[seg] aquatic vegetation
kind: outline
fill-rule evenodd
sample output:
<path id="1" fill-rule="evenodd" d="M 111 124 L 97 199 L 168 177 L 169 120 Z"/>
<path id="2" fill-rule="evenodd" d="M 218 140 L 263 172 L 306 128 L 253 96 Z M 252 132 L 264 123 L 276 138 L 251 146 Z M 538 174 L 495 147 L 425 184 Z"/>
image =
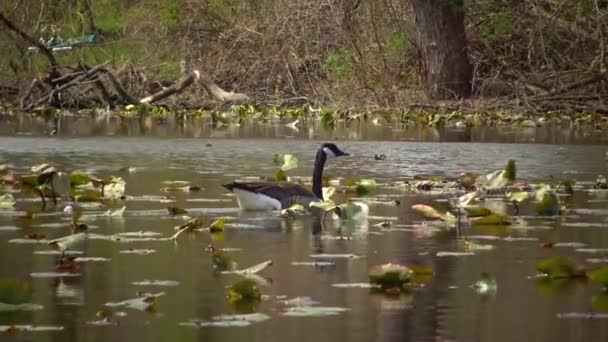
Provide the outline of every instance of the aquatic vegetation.
<path id="1" fill-rule="evenodd" d="M 536 264 L 536 269 L 543 274 L 552 279 L 573 278 L 577 278 L 586 277 L 585 270 L 581 265 L 577 265 L 572 261 L 568 259 L 560 257 L 553 257 L 548 259 L 543 260 Z"/>
<path id="2" fill-rule="evenodd" d="M 368 276 L 371 284 L 379 285 L 384 291 L 395 288 L 400 288 L 410 281 L 414 275 L 414 271 L 407 267 L 402 265 L 388 263 L 390 264 L 386 264 L 372 267 L 369 272 Z"/>
<path id="3" fill-rule="evenodd" d="M 604 266 L 604 267 L 589 271 L 586 273 L 589 279 L 599 283 L 604 286 L 604 290 L 608 291 L 608 266 Z"/>

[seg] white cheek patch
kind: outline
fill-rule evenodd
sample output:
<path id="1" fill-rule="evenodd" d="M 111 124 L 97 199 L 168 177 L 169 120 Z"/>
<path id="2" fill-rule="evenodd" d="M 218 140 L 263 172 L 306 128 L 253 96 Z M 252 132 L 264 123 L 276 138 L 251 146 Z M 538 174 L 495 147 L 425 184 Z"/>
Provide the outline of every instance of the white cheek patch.
<path id="1" fill-rule="evenodd" d="M 323 151 L 329 159 L 330 158 L 335 158 L 336 156 L 333 151 L 332 152 L 329 148 L 325 147 L 324 146 Z"/>

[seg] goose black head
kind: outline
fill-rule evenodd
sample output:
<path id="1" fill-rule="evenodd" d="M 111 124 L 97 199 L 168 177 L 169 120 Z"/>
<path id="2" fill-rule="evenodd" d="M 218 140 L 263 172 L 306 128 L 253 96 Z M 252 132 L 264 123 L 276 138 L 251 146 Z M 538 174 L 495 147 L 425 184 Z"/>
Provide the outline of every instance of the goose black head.
<path id="1" fill-rule="evenodd" d="M 327 158 L 331 158 L 343 156 L 348 156 L 349 154 L 339 149 L 335 144 L 331 143 L 324 143 L 321 147 L 321 148 L 323 152 L 327 157 Z"/>

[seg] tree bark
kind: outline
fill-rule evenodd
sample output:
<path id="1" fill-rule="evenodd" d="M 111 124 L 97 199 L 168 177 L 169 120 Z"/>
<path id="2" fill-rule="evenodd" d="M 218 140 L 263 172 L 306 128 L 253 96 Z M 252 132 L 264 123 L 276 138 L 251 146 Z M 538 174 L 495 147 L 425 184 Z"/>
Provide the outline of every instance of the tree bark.
<path id="1" fill-rule="evenodd" d="M 468 98 L 472 92 L 472 67 L 467 54 L 467 43 L 464 24 L 464 0 L 413 0 L 418 30 L 417 45 L 420 61 L 420 70 L 426 93 L 430 100 L 441 100 L 459 98 Z"/>

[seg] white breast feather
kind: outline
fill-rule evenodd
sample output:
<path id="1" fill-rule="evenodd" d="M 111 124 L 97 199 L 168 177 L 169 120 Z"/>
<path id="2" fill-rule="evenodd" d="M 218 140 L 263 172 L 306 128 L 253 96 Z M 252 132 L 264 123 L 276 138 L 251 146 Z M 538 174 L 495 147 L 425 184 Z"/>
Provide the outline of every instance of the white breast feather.
<path id="1" fill-rule="evenodd" d="M 232 193 L 234 193 L 240 208 L 244 210 L 255 211 L 262 211 L 281 210 L 281 204 L 278 200 L 263 194 L 259 193 L 255 193 L 247 191 L 240 189 L 234 188 Z"/>

